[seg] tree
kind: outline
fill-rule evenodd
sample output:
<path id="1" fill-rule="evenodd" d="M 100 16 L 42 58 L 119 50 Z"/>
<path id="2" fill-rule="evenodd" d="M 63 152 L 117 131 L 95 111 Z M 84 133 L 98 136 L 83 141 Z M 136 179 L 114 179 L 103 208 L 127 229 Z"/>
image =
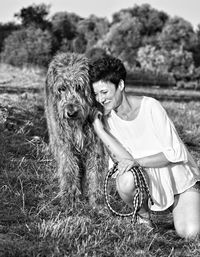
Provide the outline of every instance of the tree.
<path id="1" fill-rule="evenodd" d="M 159 43 L 160 47 L 166 49 L 166 50 L 177 49 L 181 46 L 186 50 L 190 50 L 192 47 L 196 42 L 196 36 L 192 26 L 189 22 L 184 20 L 184 19 L 177 17 L 173 18 L 171 18 L 166 24 L 161 33 L 159 39 Z"/>
<path id="2" fill-rule="evenodd" d="M 127 19 L 123 19 L 122 21 L 111 26 L 110 30 L 109 31 L 96 45 L 96 47 L 100 47 L 109 51 L 111 55 L 112 54 L 118 57 L 124 62 L 128 69 L 129 68 L 135 65 L 136 65 L 136 59 L 137 51 L 141 45 L 142 38 L 141 37 L 141 24 L 137 18 L 133 18 L 129 17 Z"/>
<path id="3" fill-rule="evenodd" d="M 10 22 L 9 23 L 5 23 L 5 24 L 0 23 L 0 52 L 2 51 L 3 45 L 5 38 L 9 36 L 12 32 L 19 29 L 20 27 L 21 26 L 14 23 Z"/>
<path id="4" fill-rule="evenodd" d="M 165 12 L 161 11 L 159 11 L 153 8 L 148 4 L 142 4 L 141 6 L 135 5 L 133 9 L 131 11 L 132 16 L 134 17 L 138 17 L 143 26 L 142 35 L 147 35 L 149 36 L 157 33 L 162 31 L 163 28 L 169 17 L 168 16 Z"/>
<path id="5" fill-rule="evenodd" d="M 189 76 L 189 77 L 193 76 L 195 69 L 192 53 L 185 50 L 180 45 L 179 49 L 174 49 L 170 51 L 169 60 L 169 69 L 168 67 L 169 72 L 172 72 L 177 79 L 181 79 L 185 77 L 185 76 Z"/>
<path id="6" fill-rule="evenodd" d="M 78 24 L 78 28 L 77 29 L 78 33 L 79 33 L 84 35 L 87 42 L 86 50 L 88 50 L 95 45 L 97 41 L 103 37 L 108 31 L 109 29 L 109 23 L 107 19 L 103 18 L 99 18 L 94 15 L 91 15 L 89 18 L 81 20 L 80 21 Z"/>
<path id="7" fill-rule="evenodd" d="M 87 41 L 84 34 L 80 33 L 73 41 L 73 51 L 79 53 L 84 53 L 86 51 L 87 45 Z"/>
<path id="8" fill-rule="evenodd" d="M 28 65 L 32 65 L 47 66 L 48 63 L 51 57 L 51 37 L 50 33 L 46 30 L 44 31 L 39 28 L 35 30 L 35 27 L 29 27 L 16 31 L 14 31 L 11 35 L 6 38 L 4 45 L 4 49 L 2 53 L 2 57 L 3 61 L 12 65 L 19 66 Z"/>
<path id="9" fill-rule="evenodd" d="M 142 26 L 141 33 L 144 36 L 151 36 L 157 34 L 157 33 L 162 31 L 163 28 L 169 17 L 168 16 L 165 12 L 161 11 L 159 11 L 153 8 L 148 4 L 143 4 L 140 6 L 136 5 L 132 8 L 123 9 L 113 15 L 113 24 L 120 22 L 126 18 L 128 14 L 128 16 L 138 18 Z"/>
<path id="10" fill-rule="evenodd" d="M 143 47 L 141 47 L 138 51 L 137 56 L 137 60 L 138 60 L 140 64 L 142 69 L 160 73 L 168 73 L 169 65 L 169 52 L 163 49 L 156 49 L 156 47 L 151 45 L 147 45 Z"/>
<path id="11" fill-rule="evenodd" d="M 71 46 L 72 41 L 77 35 L 77 29 L 76 27 L 78 22 L 81 18 L 74 14 L 71 14 L 67 12 L 58 12 L 52 17 L 51 21 L 52 25 L 53 43 L 53 52 L 55 52 L 61 48 L 63 49 L 63 47 L 67 45 L 67 49 L 70 50 L 71 50 L 72 47 Z"/>
<path id="12" fill-rule="evenodd" d="M 191 50 L 193 54 L 194 62 L 194 63 L 196 67 L 200 67 L 200 23 L 197 27 L 196 35 L 197 37 L 197 41 L 196 43 Z"/>
<path id="13" fill-rule="evenodd" d="M 51 20 L 52 26 L 52 30 L 58 39 L 59 40 L 61 40 L 65 38 L 69 40 L 72 40 L 76 35 L 76 23 L 74 23 L 71 19 L 71 14 L 67 12 L 58 12 L 53 16 Z"/>
<path id="14" fill-rule="evenodd" d="M 154 46 L 148 45 L 147 46 L 141 47 L 138 52 L 137 59 L 140 63 L 142 68 L 145 70 L 147 70 L 159 73 L 165 74 L 169 73 L 174 75 L 175 77 L 180 79 L 184 77 L 185 76 L 192 76 L 194 72 L 194 64 L 193 60 L 192 53 L 187 51 L 182 48 L 184 47 L 180 47 L 177 49 L 173 49 L 169 51 L 165 49 L 158 49 Z"/>
<path id="15" fill-rule="evenodd" d="M 103 57 L 107 55 L 107 53 L 104 49 L 96 47 L 92 48 L 90 50 L 86 51 L 86 55 L 88 59 L 89 58 L 91 60 L 98 58 Z"/>
<path id="16" fill-rule="evenodd" d="M 22 8 L 18 14 L 17 12 L 14 16 L 21 20 L 22 26 L 26 27 L 33 26 L 38 27 L 44 30 L 45 29 L 49 28 L 50 24 L 47 20 L 47 17 L 49 13 L 50 7 L 50 5 L 42 4 L 37 5 L 33 4 L 33 5 L 26 8 Z"/>

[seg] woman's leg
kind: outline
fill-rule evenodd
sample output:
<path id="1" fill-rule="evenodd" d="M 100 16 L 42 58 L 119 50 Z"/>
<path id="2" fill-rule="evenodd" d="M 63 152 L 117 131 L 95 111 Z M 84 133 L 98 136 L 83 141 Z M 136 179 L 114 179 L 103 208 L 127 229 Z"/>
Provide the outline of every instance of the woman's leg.
<path id="1" fill-rule="evenodd" d="M 119 176 L 117 176 L 116 180 L 116 184 L 117 190 L 119 194 L 123 201 L 127 203 L 130 207 L 133 207 L 133 199 L 135 192 L 135 184 L 133 175 L 131 171 L 128 171 Z M 139 212 L 142 216 L 147 216 L 144 214 L 148 212 L 148 207 L 147 200 L 146 200 L 143 205 Z"/>
<path id="2" fill-rule="evenodd" d="M 129 170 L 128 172 L 126 172 L 121 175 L 116 177 L 116 184 L 117 190 L 120 196 L 124 202 L 126 202 L 131 208 L 133 205 L 133 199 L 135 187 L 134 183 L 134 179 L 132 174 Z"/>
<path id="3" fill-rule="evenodd" d="M 119 194 L 123 201 L 127 203 L 130 207 L 133 207 L 133 200 L 135 192 L 135 185 L 134 178 L 132 172 L 128 171 L 119 176 L 117 176 L 116 181 L 116 186 Z M 148 201 L 147 196 L 145 200 L 144 198 L 144 202 L 138 213 L 138 221 L 137 219 L 138 224 L 142 224 L 146 226 L 151 229 L 153 229 L 155 226 L 152 221 L 150 215 L 148 205 Z"/>
<path id="4" fill-rule="evenodd" d="M 173 211 L 174 225 L 176 230 L 179 236 L 190 239 L 196 237 L 199 233 L 200 235 L 200 192 L 194 190 L 188 189 L 188 190 L 180 194 L 175 196 L 175 200 L 172 213 Z"/>

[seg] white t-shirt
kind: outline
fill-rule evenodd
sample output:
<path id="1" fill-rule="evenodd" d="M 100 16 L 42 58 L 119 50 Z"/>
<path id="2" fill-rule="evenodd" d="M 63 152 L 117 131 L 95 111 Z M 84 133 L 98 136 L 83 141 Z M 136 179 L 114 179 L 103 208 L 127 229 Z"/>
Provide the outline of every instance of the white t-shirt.
<path id="1" fill-rule="evenodd" d="M 191 155 L 180 138 L 172 122 L 160 102 L 153 98 L 144 96 L 142 100 L 139 112 L 137 116 L 134 120 L 128 121 L 122 119 L 112 110 L 107 120 L 108 127 L 112 135 L 118 139 L 118 140 L 135 159 L 148 156 L 163 152 L 166 157 L 171 163 L 165 167 L 159 168 L 146 168 L 146 171 L 149 178 L 149 184 L 150 192 L 154 202 L 154 205 L 150 206 L 151 210 L 157 211 L 161 211 L 166 209 L 172 205 L 174 201 L 174 195 L 182 193 L 200 180 L 200 172 Z"/>

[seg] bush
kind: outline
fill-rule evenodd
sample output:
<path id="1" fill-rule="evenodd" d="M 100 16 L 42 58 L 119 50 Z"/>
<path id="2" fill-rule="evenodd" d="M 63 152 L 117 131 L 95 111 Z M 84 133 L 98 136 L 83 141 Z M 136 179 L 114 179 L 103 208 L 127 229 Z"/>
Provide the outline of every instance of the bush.
<path id="1" fill-rule="evenodd" d="M 33 65 L 43 66 L 47 66 L 48 63 L 51 57 L 51 34 L 47 31 L 42 31 L 41 29 L 33 27 L 25 28 L 14 32 L 9 36 L 5 39 L 3 51 L 1 55 L 2 61 L 9 64 L 16 66 Z"/>
<path id="2" fill-rule="evenodd" d="M 106 56 L 107 52 L 102 48 L 98 47 L 94 47 L 90 49 L 91 50 L 86 51 L 86 55 L 89 59 L 94 60 L 92 59 L 100 58 Z"/>

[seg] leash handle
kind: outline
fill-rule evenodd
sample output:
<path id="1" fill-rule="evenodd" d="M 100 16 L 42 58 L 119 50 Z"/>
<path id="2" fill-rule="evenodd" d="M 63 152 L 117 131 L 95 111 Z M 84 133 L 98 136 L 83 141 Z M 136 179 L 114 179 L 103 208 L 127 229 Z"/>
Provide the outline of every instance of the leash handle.
<path id="1" fill-rule="evenodd" d="M 109 201 L 108 190 L 108 184 L 109 180 L 116 171 L 117 173 L 117 168 L 118 162 L 116 162 L 111 169 L 107 172 L 104 183 L 104 194 L 106 203 L 108 208 L 111 212 L 113 214 L 120 217 L 128 217 L 132 216 L 132 222 L 135 224 L 137 220 L 137 214 L 140 209 L 142 206 L 145 200 L 145 195 L 147 195 L 147 198 L 151 200 L 151 204 L 153 204 L 153 202 L 146 179 L 144 174 L 145 170 L 140 165 L 132 167 L 130 170 L 132 172 L 136 189 L 136 192 L 133 198 L 133 211 L 129 213 L 121 213 L 113 209 Z"/>

